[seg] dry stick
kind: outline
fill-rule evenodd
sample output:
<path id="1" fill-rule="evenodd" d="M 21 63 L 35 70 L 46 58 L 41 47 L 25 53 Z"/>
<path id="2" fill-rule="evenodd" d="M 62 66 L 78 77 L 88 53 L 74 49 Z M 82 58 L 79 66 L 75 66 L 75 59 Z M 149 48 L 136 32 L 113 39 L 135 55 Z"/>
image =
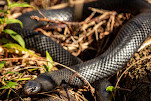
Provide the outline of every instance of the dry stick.
<path id="1" fill-rule="evenodd" d="M 107 24 L 107 28 L 105 29 L 109 32 L 112 32 L 113 30 L 114 25 L 115 21 L 115 13 L 111 14 L 111 15 Z"/>
<path id="2" fill-rule="evenodd" d="M 86 30 L 90 27 L 96 24 L 95 21 L 91 21 L 90 23 L 83 24 L 81 28 L 83 32 L 84 31 L 86 34 Z"/>
<path id="3" fill-rule="evenodd" d="M 51 20 L 46 17 L 39 9 L 36 10 L 40 13 L 39 14 L 43 16 L 43 18 L 39 18 L 38 16 L 31 16 L 31 18 L 36 20 L 39 21 L 44 21 L 52 23 L 63 23 L 69 25 L 79 25 L 79 23 L 77 22 L 66 22 L 68 21 L 64 22 L 66 21 L 62 21 L 59 19 L 55 18 L 55 20 Z M 55 21 L 56 20 L 58 21 Z"/>
<path id="4" fill-rule="evenodd" d="M 45 16 L 44 18 L 41 18 L 37 16 L 31 16 L 31 18 L 37 20 L 37 21 L 45 21 L 45 22 L 50 22 L 50 23 L 63 23 L 63 24 L 67 24 L 67 25 L 79 25 L 79 26 L 86 23 L 86 22 L 91 22 L 92 20 L 97 20 L 97 19 L 92 19 L 92 20 L 89 20 L 89 18 L 84 21 L 81 21 L 81 22 L 70 22 L 70 21 L 62 21 L 59 19 L 58 18 L 55 18 L 55 20 L 51 20 L 46 18 Z M 91 18 L 91 16 L 93 17 L 94 14 L 96 12 L 92 13 L 92 15 L 90 15 L 90 18 Z M 55 20 L 57 20 L 55 21 Z"/>
<path id="5" fill-rule="evenodd" d="M 69 0 L 69 3 L 72 4 L 78 4 L 82 1 L 78 0 L 80 1 L 74 0 Z M 88 2 L 98 1 L 96 0 L 84 0 L 84 3 L 90 3 Z"/>
<path id="6" fill-rule="evenodd" d="M 127 68 L 126 69 L 121 75 L 118 79 L 117 84 L 116 82 L 115 88 L 117 88 L 119 82 L 123 76 L 131 67 L 135 65 L 141 61 L 142 61 L 148 58 L 149 60 L 151 58 L 151 54 L 150 56 L 145 57 L 139 60 L 131 65 Z"/>
<path id="7" fill-rule="evenodd" d="M 116 11 L 110 11 L 101 9 L 97 9 L 95 8 L 89 7 L 89 9 L 95 12 L 102 14 L 106 12 L 107 13 L 111 14 Z"/>
<path id="8" fill-rule="evenodd" d="M 100 26 L 106 22 L 107 21 L 103 21 L 94 26 L 92 30 L 89 32 L 88 32 L 86 36 L 88 36 L 95 32 L 95 30 L 97 30 Z"/>
<path id="9" fill-rule="evenodd" d="M 24 59 L 33 60 L 46 61 L 45 59 L 41 59 L 33 58 L 28 58 L 18 57 L 16 58 L 6 58 L 0 59 L 0 61 L 10 60 L 17 59 Z"/>
<path id="10" fill-rule="evenodd" d="M 41 16 L 42 15 L 45 19 L 47 17 L 37 8 L 37 10 Z"/>
<path id="11" fill-rule="evenodd" d="M 76 71 L 64 65 L 57 62 L 54 62 L 57 64 L 68 69 L 73 72 L 83 81 L 88 85 L 93 93 L 94 93 L 94 89 L 86 79 L 80 74 Z"/>
<path id="12" fill-rule="evenodd" d="M 67 26 L 66 26 L 64 31 L 64 35 L 67 35 L 68 31 L 69 30 Z"/>
<path id="13" fill-rule="evenodd" d="M 91 13 L 91 15 L 83 21 L 79 22 L 80 24 L 79 25 L 90 23 L 93 21 L 98 22 L 99 20 L 99 22 L 103 20 L 106 20 L 112 13 L 111 14 L 108 12 L 103 13 L 102 15 L 94 18 L 92 18 L 96 12 L 97 11 L 93 11 L 93 13 Z"/>
<path id="14" fill-rule="evenodd" d="M 100 16 L 94 18 L 86 22 L 87 23 L 96 22 L 100 23 L 98 22 L 108 19 L 110 16 L 111 15 L 107 12 L 105 13 Z M 85 21 L 79 23 L 81 24 L 79 25 L 84 24 L 85 24 Z"/>
<path id="15" fill-rule="evenodd" d="M 93 21 L 93 20 L 97 20 L 97 19 L 92 19 L 91 21 L 90 18 L 93 17 L 96 11 L 94 11 L 94 13 L 91 14 L 88 19 L 85 20 L 85 21 L 81 21 L 81 22 L 70 22 L 70 21 L 62 21 L 59 19 L 58 18 L 55 18 L 55 20 L 51 20 L 46 18 L 42 13 L 40 13 L 44 18 L 39 18 L 38 16 L 31 16 L 31 18 L 37 20 L 37 21 L 46 21 L 46 22 L 51 22 L 51 23 L 63 23 L 63 24 L 67 24 L 67 25 L 79 25 L 79 26 L 86 23 L 87 22 L 87 23 Z M 112 14 L 113 12 L 107 12 L 107 13 L 103 14 L 105 16 L 109 14 Z M 55 20 L 57 20 L 55 21 Z M 39 11 L 40 12 L 40 11 Z"/>
<path id="16" fill-rule="evenodd" d="M 99 39 L 98 30 L 95 30 L 95 34 L 97 42 Z"/>
<path id="17" fill-rule="evenodd" d="M 88 101 L 84 96 L 80 95 L 79 93 L 75 92 L 74 91 L 70 90 L 70 92 L 73 95 L 74 94 L 75 95 L 76 101 L 81 101 L 82 99 L 83 101 Z M 79 97 L 77 98 L 77 97 Z M 80 98 L 82 98 L 80 99 Z M 78 98 L 79 98 L 79 99 Z"/>
<path id="18" fill-rule="evenodd" d="M 86 29 L 90 26 L 91 26 L 95 24 L 95 22 L 93 21 L 93 19 L 92 19 L 96 12 L 92 12 L 91 15 L 88 16 L 83 22 L 80 23 L 82 26 L 81 29 L 85 32 L 86 32 Z M 90 23 L 89 22 L 90 22 Z M 88 23 L 89 23 L 89 24 Z"/>
<path id="19" fill-rule="evenodd" d="M 83 21 L 86 22 L 86 23 L 93 18 L 96 13 L 94 10 L 91 14 L 92 15 L 90 15 Z"/>
<path id="20" fill-rule="evenodd" d="M 54 23 L 63 23 L 69 25 L 80 25 L 80 23 L 78 22 L 72 22 L 66 21 L 62 21 L 56 18 L 55 17 L 55 20 L 52 20 L 45 18 L 40 18 L 37 16 L 31 16 L 32 19 L 34 19 L 38 21 L 44 21 Z M 57 20 L 58 21 L 54 21 L 56 20 Z"/>
<path id="21" fill-rule="evenodd" d="M 50 95 L 45 93 L 49 93 L 47 92 L 43 92 L 41 93 L 37 93 L 39 94 L 46 95 L 50 97 L 54 97 L 52 98 L 57 99 L 60 101 L 66 101 L 56 96 Z"/>
<path id="22" fill-rule="evenodd" d="M 75 55 L 73 56 L 78 56 L 81 52 L 82 51 L 82 47 L 83 46 L 79 45 L 79 50 L 76 52 L 71 54 Z"/>
<path id="23" fill-rule="evenodd" d="M 144 42 L 143 43 L 141 46 L 138 50 L 139 51 L 143 50 L 145 48 L 150 45 L 151 45 L 151 37 L 150 37 Z"/>
<path id="24" fill-rule="evenodd" d="M 51 9 L 59 9 L 71 6 L 68 4 L 70 3 L 62 3 L 60 4 L 59 4 L 49 7 Z"/>
<path id="25" fill-rule="evenodd" d="M 21 65 L 19 66 L 9 66 L 11 67 L 6 69 L 6 68 L 3 70 L 10 70 L 10 68 L 14 70 L 15 71 L 19 71 L 27 69 L 40 68 L 42 67 L 34 66 L 27 67 L 29 66 L 19 69 L 21 68 L 16 69 L 16 67 L 22 67 L 26 65 Z"/>

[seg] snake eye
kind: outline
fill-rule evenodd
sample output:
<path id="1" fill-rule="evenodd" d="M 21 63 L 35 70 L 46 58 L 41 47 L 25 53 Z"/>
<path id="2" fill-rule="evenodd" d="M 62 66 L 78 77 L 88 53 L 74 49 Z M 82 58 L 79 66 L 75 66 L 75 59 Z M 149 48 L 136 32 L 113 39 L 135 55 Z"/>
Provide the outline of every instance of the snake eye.
<path id="1" fill-rule="evenodd" d="M 41 84 L 35 81 L 28 81 L 30 82 L 26 83 L 24 89 L 25 93 L 31 95 L 29 94 L 34 94 L 38 93 L 41 89 Z"/>

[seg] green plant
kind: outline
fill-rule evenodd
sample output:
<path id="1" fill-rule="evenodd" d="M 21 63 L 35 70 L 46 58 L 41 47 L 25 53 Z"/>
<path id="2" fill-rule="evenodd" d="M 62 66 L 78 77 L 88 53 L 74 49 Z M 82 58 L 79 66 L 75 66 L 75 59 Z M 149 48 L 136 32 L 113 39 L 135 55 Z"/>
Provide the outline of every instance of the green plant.
<path id="1" fill-rule="evenodd" d="M 18 53 L 18 54 L 24 52 L 26 52 L 33 56 L 38 57 L 40 56 L 38 56 L 27 49 L 25 47 L 25 43 L 22 37 L 17 33 L 10 29 L 3 28 L 8 24 L 17 23 L 19 23 L 21 27 L 23 27 L 22 22 L 17 19 L 15 19 L 9 18 L 10 12 L 10 10 L 14 7 L 33 7 L 25 3 L 10 3 L 9 0 L 7 0 L 7 3 L 8 5 L 6 10 L 0 10 L 0 13 L 2 13 L 5 15 L 1 18 L 0 19 L 0 36 L 3 32 L 4 33 L 9 35 L 19 44 L 13 43 L 9 40 L 5 38 L 1 38 L 0 41 L 1 42 L 4 44 L 3 47 L 4 48 L 6 48 L 13 53 L 15 53 L 16 49 Z M 32 78 L 22 78 L 21 74 L 22 76 L 24 73 L 15 72 L 11 71 L 10 71 L 6 73 L 18 75 L 20 78 L 9 80 L 4 77 L 6 76 L 4 76 L 2 81 L 0 81 L 3 86 L 0 87 L 0 90 L 4 89 L 8 89 L 9 90 L 7 96 L 8 99 L 9 97 L 9 96 L 12 90 L 15 94 L 15 91 L 13 90 L 18 84 L 19 86 L 18 81 L 26 80 L 30 80 Z M 52 57 L 48 54 L 50 53 L 46 52 L 46 57 L 47 65 L 44 65 L 44 66 L 46 70 L 46 71 L 50 71 L 51 70 L 53 66 L 52 61 L 53 63 Z M 7 61 L 0 61 L 0 69 L 3 68 L 6 62 Z M 32 69 L 30 70 L 36 70 L 34 69 L 36 68 Z"/>
<path id="2" fill-rule="evenodd" d="M 0 61 L 0 69 L 5 66 L 3 65 L 7 62 L 5 61 Z"/>
<path id="3" fill-rule="evenodd" d="M 46 51 L 46 54 L 47 66 L 45 66 L 47 71 L 50 71 L 53 67 L 53 60 L 49 53 Z"/>
<path id="4" fill-rule="evenodd" d="M 111 92 L 113 99 L 115 101 L 115 97 L 113 93 L 116 89 L 116 88 L 112 86 L 108 86 L 106 89 L 106 91 Z"/>
<path id="5" fill-rule="evenodd" d="M 20 50 L 24 51 L 28 51 L 25 47 L 25 43 L 22 37 L 17 33 L 10 29 L 6 29 L 4 28 L 7 24 L 18 23 L 19 23 L 21 27 L 23 27 L 22 22 L 17 19 L 15 19 L 9 18 L 10 12 L 10 10 L 14 7 L 33 7 L 25 3 L 11 3 L 9 2 L 11 1 L 7 0 L 7 9 L 5 10 L 0 10 L 0 13 L 3 13 L 3 17 L 0 18 L 0 36 L 3 33 L 10 35 L 15 41 L 19 43 L 19 45 L 12 43 L 8 40 L 3 38 L 2 37 L 1 41 L 5 41 L 6 44 L 3 45 L 3 47 L 11 48 Z M 0 87 L 0 91 L 2 89 L 9 89 L 9 91 L 7 97 L 8 99 L 9 97 L 9 96 L 13 88 L 15 88 L 16 85 L 18 85 L 18 83 L 13 81 L 5 80 L 5 75 L 3 79 L 1 82 L 3 85 L 4 86 Z M 0 61 L 0 69 L 5 66 L 6 61 Z"/>
<path id="6" fill-rule="evenodd" d="M 7 3 L 8 5 L 6 10 L 1 10 L 0 13 L 4 13 L 4 17 L 0 18 L 0 24 L 1 22 L 0 30 L 0 34 L 3 32 L 8 34 L 16 41 L 24 48 L 25 48 L 25 43 L 21 36 L 12 30 L 10 29 L 4 29 L 4 27 L 8 24 L 15 23 L 19 23 L 21 27 L 23 27 L 22 22 L 20 20 L 16 19 L 8 18 L 10 14 L 10 10 L 14 7 L 33 7 L 25 3 L 11 3 L 9 2 L 11 1 L 7 0 Z"/>

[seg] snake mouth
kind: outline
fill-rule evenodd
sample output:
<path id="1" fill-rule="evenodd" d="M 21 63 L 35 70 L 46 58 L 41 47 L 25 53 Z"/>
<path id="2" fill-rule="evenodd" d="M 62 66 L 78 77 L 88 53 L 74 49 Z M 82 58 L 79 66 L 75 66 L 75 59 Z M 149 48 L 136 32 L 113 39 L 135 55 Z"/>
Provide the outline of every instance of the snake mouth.
<path id="1" fill-rule="evenodd" d="M 35 81 L 29 81 L 29 82 L 25 84 L 24 91 L 25 93 L 29 95 L 38 93 L 41 89 L 41 84 Z"/>

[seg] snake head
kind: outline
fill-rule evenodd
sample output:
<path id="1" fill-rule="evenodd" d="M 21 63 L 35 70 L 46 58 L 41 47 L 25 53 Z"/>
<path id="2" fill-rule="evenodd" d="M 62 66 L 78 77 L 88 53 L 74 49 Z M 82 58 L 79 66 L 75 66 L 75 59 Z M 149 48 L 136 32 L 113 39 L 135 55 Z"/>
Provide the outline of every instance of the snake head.
<path id="1" fill-rule="evenodd" d="M 28 81 L 30 82 L 26 83 L 24 89 L 25 93 L 29 95 L 38 93 L 41 89 L 41 84 L 35 81 Z"/>
<path id="2" fill-rule="evenodd" d="M 25 85 L 24 89 L 25 93 L 31 95 L 31 94 L 35 94 L 41 91 L 43 92 L 44 91 L 45 92 L 50 91 L 60 84 L 61 80 L 57 79 L 54 80 L 54 77 L 56 77 L 51 75 L 52 73 L 51 72 L 47 72 L 47 73 L 40 74 L 36 79 L 32 81 L 28 81 Z"/>

